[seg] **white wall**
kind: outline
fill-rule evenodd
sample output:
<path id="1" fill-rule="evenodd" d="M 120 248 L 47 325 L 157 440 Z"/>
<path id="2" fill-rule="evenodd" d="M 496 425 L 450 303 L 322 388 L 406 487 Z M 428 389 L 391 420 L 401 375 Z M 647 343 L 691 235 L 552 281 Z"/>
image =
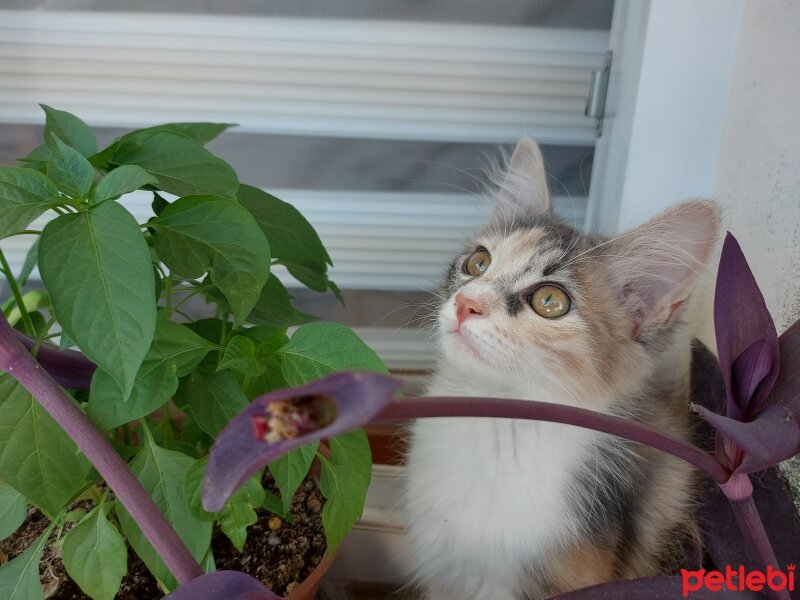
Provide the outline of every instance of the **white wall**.
<path id="1" fill-rule="evenodd" d="M 608 232 L 620 231 L 640 223 L 675 202 L 692 197 L 712 197 L 723 207 L 723 226 L 737 237 L 757 278 L 780 332 L 800 317 L 800 0 L 651 0 L 641 4 L 636 0 L 618 0 L 618 6 L 630 15 L 618 33 L 612 28 L 612 46 L 617 42 L 620 59 L 637 67 L 612 73 L 611 106 L 605 132 L 598 145 L 598 166 L 605 160 L 617 168 L 598 174 L 598 187 L 592 191 L 601 209 L 590 206 L 590 226 Z M 687 315 L 695 334 L 708 345 L 714 347 L 712 305 L 715 272 L 711 268 L 695 294 Z M 640 67 L 630 58 L 638 54 Z"/>
<path id="2" fill-rule="evenodd" d="M 598 140 L 587 224 L 589 228 L 609 233 L 624 230 L 639 224 L 681 199 L 711 196 L 714 188 L 714 174 L 724 116 L 727 107 L 744 0 L 617 0 L 611 34 L 611 49 L 614 53 L 603 137 Z"/>
<path id="3" fill-rule="evenodd" d="M 725 115 L 714 183 L 714 195 L 723 206 L 726 227 L 737 237 L 756 276 L 780 332 L 800 317 L 800 2 L 793 0 L 746 1 L 732 80 L 730 103 Z M 710 334 L 710 322 L 705 329 Z"/>

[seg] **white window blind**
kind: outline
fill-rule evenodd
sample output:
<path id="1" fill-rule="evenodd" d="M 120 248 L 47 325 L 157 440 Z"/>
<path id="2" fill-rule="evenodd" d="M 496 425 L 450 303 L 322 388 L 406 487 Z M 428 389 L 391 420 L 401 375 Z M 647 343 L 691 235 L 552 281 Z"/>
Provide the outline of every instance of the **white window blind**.
<path id="1" fill-rule="evenodd" d="M 126 129 L 173 121 L 215 121 L 239 124 L 211 149 L 230 161 L 245 182 L 257 185 L 296 205 L 318 230 L 335 263 L 331 276 L 344 290 L 434 290 L 450 257 L 485 218 L 490 203 L 476 192 L 479 160 L 527 134 L 544 145 L 556 210 L 577 226 L 584 222 L 587 184 L 582 169 L 594 145 L 594 122 L 583 115 L 591 70 L 602 67 L 609 37 L 607 29 L 510 25 L 410 20 L 317 18 L 247 14 L 168 14 L 152 8 L 137 13 L 76 10 L 0 10 L 0 153 L 0 164 L 10 165 L 37 143 L 43 118 L 38 102 L 75 113 L 100 131 L 101 144 Z M 430 357 L 408 349 L 417 342 L 413 335 L 400 346 L 391 328 L 361 332 L 397 365 L 416 369 Z M 20 235 L 0 241 L 15 271 L 19 269 L 33 238 Z M 141 222 L 149 216 L 150 194 L 140 192 L 122 199 Z M 579 172 L 570 184 L 559 169 Z M 560 7 L 564 4 L 537 0 L 536 7 Z M 296 283 L 287 275 L 279 273 L 289 286 Z"/>
<path id="2" fill-rule="evenodd" d="M 528 133 L 543 144 L 593 144 L 593 122 L 582 115 L 590 70 L 601 66 L 609 35 L 604 31 L 456 24 L 234 16 L 18 11 L 0 11 L 0 122 L 41 123 L 40 102 L 75 112 L 94 126 L 135 127 L 176 120 L 206 120 L 239 123 L 239 132 L 413 140 L 509 143 Z M 433 287 L 446 260 L 481 219 L 480 200 L 461 194 L 355 193 L 293 190 L 278 194 L 297 205 L 320 230 L 336 263 L 334 275 L 342 287 L 381 289 L 413 289 Z M 585 197 L 570 197 L 556 202 L 572 220 L 583 220 Z M 17 264 L 27 239 L 5 240 Z M 400 256 L 401 248 L 414 256 Z"/>
<path id="3" fill-rule="evenodd" d="M 543 143 L 594 143 L 593 123 L 583 115 L 589 72 L 601 66 L 609 35 L 602 31 L 454 24 L 195 15 L 4 11 L 0 25 L 0 107 L 2 120 L 31 122 L 41 118 L 36 101 L 68 107 L 95 125 L 138 126 L 164 121 L 204 119 L 238 123 L 243 131 L 427 140 L 513 142 L 525 131 Z"/>

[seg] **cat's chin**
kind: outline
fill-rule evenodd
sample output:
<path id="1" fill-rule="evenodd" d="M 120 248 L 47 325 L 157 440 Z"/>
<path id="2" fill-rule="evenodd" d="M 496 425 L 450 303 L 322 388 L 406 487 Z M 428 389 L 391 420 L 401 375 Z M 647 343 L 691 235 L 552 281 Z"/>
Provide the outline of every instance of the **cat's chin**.
<path id="1" fill-rule="evenodd" d="M 460 330 L 454 330 L 446 332 L 444 341 L 446 353 L 450 355 L 457 355 L 460 357 L 466 356 L 485 365 L 487 361 L 477 344 L 471 338 L 469 333 L 462 329 Z"/>

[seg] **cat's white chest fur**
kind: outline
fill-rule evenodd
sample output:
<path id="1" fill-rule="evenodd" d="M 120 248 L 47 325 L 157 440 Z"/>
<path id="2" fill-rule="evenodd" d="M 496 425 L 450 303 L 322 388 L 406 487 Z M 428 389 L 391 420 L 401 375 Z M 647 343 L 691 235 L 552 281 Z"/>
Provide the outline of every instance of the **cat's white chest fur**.
<path id="1" fill-rule="evenodd" d="M 525 563 L 531 564 L 553 546 L 575 533 L 575 523 L 570 509 L 571 479 L 578 468 L 585 464 L 595 433 L 561 424 L 502 419 L 443 419 L 420 420 L 413 427 L 413 442 L 408 458 L 407 515 L 415 572 L 424 580 L 449 583 L 438 590 L 429 587 L 430 596 L 447 600 L 502 600 L 514 598 Z M 428 392 L 433 395 L 498 396 L 497 390 L 483 389 L 474 381 L 461 383 L 438 376 Z"/>

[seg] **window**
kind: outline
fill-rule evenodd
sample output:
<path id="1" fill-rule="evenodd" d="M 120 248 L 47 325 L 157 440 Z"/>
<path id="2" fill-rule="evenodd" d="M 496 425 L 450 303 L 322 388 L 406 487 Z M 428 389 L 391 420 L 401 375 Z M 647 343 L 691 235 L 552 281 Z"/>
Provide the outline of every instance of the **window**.
<path id="1" fill-rule="evenodd" d="M 345 292 L 346 309 L 331 298 L 298 289 L 297 302 L 304 310 L 356 326 L 394 368 L 416 369 L 430 363 L 431 352 L 421 352 L 420 318 L 451 255 L 484 218 L 490 203 L 479 195 L 486 161 L 527 133 L 542 144 L 556 210 L 578 226 L 584 220 L 595 143 L 594 122 L 583 115 L 591 71 L 602 67 L 608 42 L 613 1 L 503 0 L 491 3 L 450 0 L 420 3 L 408 0 L 379 3 L 355 0 L 292 2 L 154 0 L 130 4 L 121 0 L 16 0 L 0 16 L 0 164 L 10 164 L 33 148 L 41 134 L 40 101 L 75 113 L 100 130 L 103 145 L 126 128 L 179 120 L 207 120 L 239 123 L 239 127 L 211 144 L 211 149 L 230 162 L 246 183 L 257 185 L 296 205 L 316 226 L 334 261 L 333 278 Z M 1 242 L 13 265 L 19 269 L 31 240 L 18 236 Z M 127 196 L 125 202 L 144 219 L 151 199 L 144 193 Z"/>

